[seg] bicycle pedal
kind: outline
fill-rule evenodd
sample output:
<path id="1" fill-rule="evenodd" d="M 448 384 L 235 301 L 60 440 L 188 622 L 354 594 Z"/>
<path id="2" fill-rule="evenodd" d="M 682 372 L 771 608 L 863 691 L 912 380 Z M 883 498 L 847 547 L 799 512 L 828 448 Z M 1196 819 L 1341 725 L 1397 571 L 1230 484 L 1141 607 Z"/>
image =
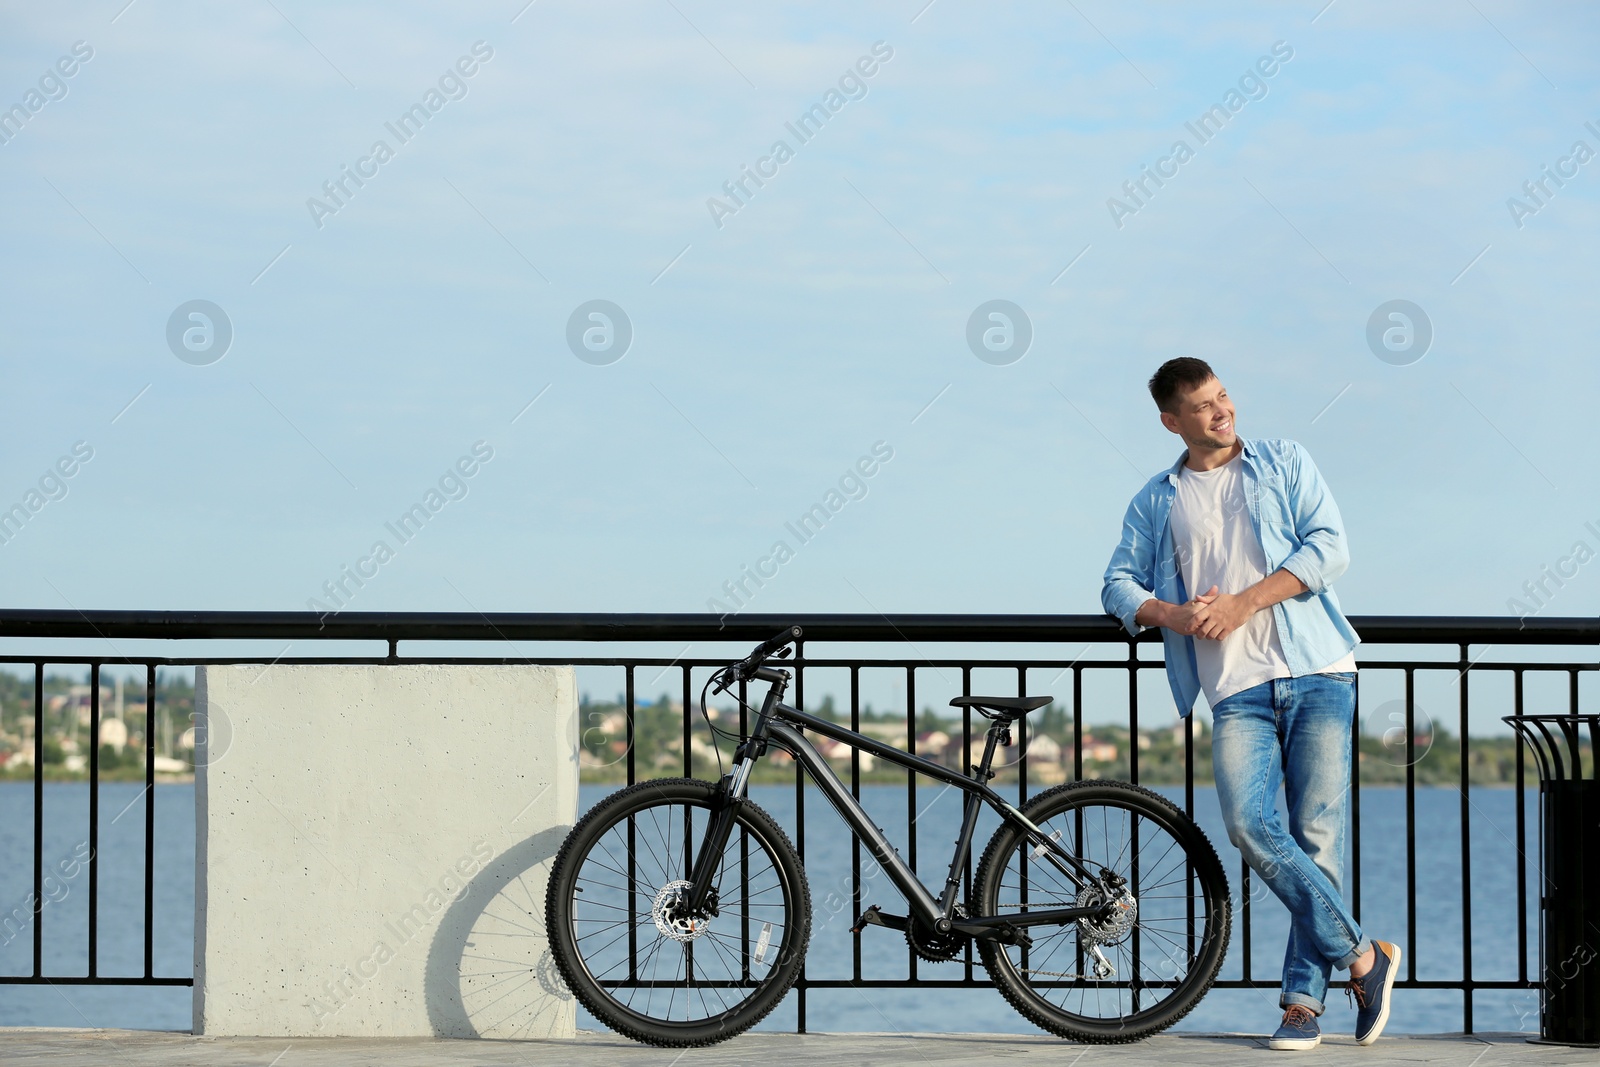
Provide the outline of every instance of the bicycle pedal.
<path id="1" fill-rule="evenodd" d="M 859 935 L 867 925 L 876 925 L 897 930 L 904 931 L 908 925 L 908 919 L 904 916 L 883 913 L 878 905 L 872 905 L 858 919 L 851 929 L 852 934 Z"/>

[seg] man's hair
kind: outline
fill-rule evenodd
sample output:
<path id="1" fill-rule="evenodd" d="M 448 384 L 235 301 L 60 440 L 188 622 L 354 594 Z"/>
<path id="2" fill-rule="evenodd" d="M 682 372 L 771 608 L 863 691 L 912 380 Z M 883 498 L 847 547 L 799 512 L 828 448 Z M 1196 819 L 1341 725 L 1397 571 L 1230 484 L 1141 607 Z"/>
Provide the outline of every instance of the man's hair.
<path id="1" fill-rule="evenodd" d="M 1205 361 L 1192 357 L 1178 357 L 1165 362 L 1149 380 L 1148 387 L 1153 399 L 1161 411 L 1175 414 L 1180 393 L 1203 383 L 1215 377 L 1213 370 Z"/>

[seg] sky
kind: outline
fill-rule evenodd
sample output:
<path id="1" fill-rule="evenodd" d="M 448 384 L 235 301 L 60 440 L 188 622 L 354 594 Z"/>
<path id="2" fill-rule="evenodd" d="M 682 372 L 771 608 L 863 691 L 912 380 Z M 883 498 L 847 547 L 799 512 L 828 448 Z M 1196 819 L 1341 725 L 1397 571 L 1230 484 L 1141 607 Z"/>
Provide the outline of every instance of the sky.
<path id="1" fill-rule="evenodd" d="M 5 7 L 0 60 L 0 154 L 1 250 L 0 508 L 43 501 L 0 545 L 7 602 L 15 607 L 294 610 L 321 603 L 346 566 L 373 574 L 347 601 L 351 610 L 694 612 L 734 607 L 724 588 L 785 540 L 792 552 L 748 602 L 750 612 L 1099 613 L 1099 584 L 1129 498 L 1182 447 L 1159 423 L 1144 382 L 1169 357 L 1208 359 L 1236 401 L 1241 434 L 1301 441 L 1326 477 L 1347 524 L 1353 562 L 1335 588 L 1349 614 L 1596 615 L 1600 606 L 1600 484 L 1588 440 L 1600 381 L 1592 356 L 1600 182 L 1596 11 L 1581 5 L 1311 3 L 1194 5 L 867 3 L 724 5 L 693 1 L 318 5 L 292 0 L 227 5 L 111 0 Z M 787 527 L 836 490 L 825 528 L 802 542 Z M 1569 575 L 1534 602 L 1524 590 L 1550 567 Z M 417 503 L 429 511 L 420 529 L 394 526 Z"/>

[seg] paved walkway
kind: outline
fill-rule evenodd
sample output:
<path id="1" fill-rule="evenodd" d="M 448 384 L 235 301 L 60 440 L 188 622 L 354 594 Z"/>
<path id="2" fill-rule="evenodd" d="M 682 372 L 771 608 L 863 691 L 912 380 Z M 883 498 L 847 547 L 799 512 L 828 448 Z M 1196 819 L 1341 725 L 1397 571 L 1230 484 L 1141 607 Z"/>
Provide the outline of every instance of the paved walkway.
<path id="1" fill-rule="evenodd" d="M 1194 1064 L 1233 1067 L 1297 1062 L 1325 1067 L 1336 1065 L 1423 1064 L 1445 1067 L 1502 1067 L 1507 1064 L 1595 1065 L 1596 1051 L 1529 1044 L 1523 1034 L 1448 1035 L 1383 1038 L 1372 1047 L 1358 1047 L 1349 1036 L 1329 1038 L 1312 1054 L 1271 1053 L 1262 1038 L 1233 1035 L 1163 1035 L 1128 1046 L 1075 1046 L 1051 1038 L 1009 1035 L 752 1034 L 709 1048 L 683 1052 L 641 1046 L 606 1033 L 581 1033 L 575 1040 L 507 1042 L 418 1039 L 341 1039 L 197 1038 L 188 1034 L 142 1031 L 34 1029 L 0 1029 L 0 1063 L 11 1065 L 173 1067 L 416 1067 L 442 1065 L 491 1065 L 555 1067 L 670 1067 L 682 1061 L 694 1067 L 743 1067 L 762 1063 L 806 1067 L 841 1064 L 954 1066 L 1026 1062 L 1077 1067 Z"/>

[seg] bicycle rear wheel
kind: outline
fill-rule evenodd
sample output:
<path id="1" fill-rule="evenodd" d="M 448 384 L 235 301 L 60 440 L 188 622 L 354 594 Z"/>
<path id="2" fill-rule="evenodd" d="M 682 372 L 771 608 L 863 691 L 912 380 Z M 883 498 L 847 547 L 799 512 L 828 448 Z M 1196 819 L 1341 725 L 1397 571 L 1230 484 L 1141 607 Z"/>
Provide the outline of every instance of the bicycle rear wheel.
<path id="1" fill-rule="evenodd" d="M 798 977 L 810 933 L 810 897 L 800 862 L 785 834 L 765 811 L 747 800 L 741 806 L 712 882 L 714 894 L 707 915 L 687 915 L 677 904 L 688 884 L 687 873 L 709 827 L 717 791 L 714 784 L 689 778 L 642 782 L 607 797 L 578 822 L 562 846 L 552 870 L 547 899 L 547 925 L 552 953 L 569 988 L 591 1013 L 615 1031 L 645 1043 L 670 1047 L 709 1045 L 743 1032 L 774 1009 Z"/>
<path id="2" fill-rule="evenodd" d="M 1223 868 L 1204 833 L 1176 806 L 1149 790 L 1120 782 L 1083 780 L 1036 795 L 1024 809 L 1025 816 L 1095 872 L 1105 867 L 1127 881 L 1126 889 L 1109 918 L 1025 927 L 1033 943 L 1026 947 L 979 941 L 981 958 L 1000 991 L 1018 1011 L 1044 1029 L 1089 1044 L 1133 1041 L 1167 1028 L 1188 1013 L 1211 986 L 1223 961 L 1231 928 L 1231 901 Z M 973 880 L 974 914 L 1001 915 L 1105 903 L 1096 887 L 1079 890 L 1016 828 L 1007 823 L 992 837 Z"/>

